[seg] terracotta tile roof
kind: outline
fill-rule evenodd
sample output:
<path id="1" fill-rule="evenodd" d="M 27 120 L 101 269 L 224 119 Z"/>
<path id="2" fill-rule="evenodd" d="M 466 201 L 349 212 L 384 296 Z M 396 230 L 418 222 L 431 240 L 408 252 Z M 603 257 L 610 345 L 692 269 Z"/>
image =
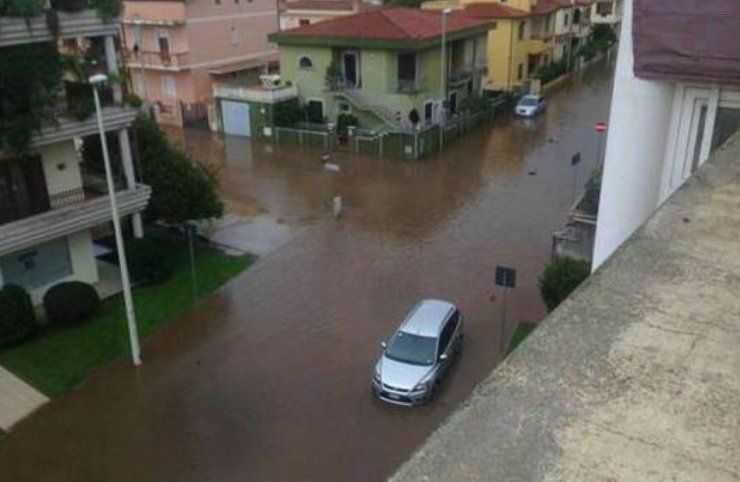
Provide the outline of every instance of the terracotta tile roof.
<path id="1" fill-rule="evenodd" d="M 506 18 L 519 18 L 528 16 L 529 12 L 498 3 L 473 3 L 467 5 L 464 11 L 466 15 L 477 18 L 505 19 Z"/>
<path id="2" fill-rule="evenodd" d="M 310 10 L 333 11 L 353 11 L 356 7 L 359 12 L 377 9 L 380 7 L 362 2 L 357 2 L 349 0 L 295 0 L 297 1 L 284 2 L 281 7 L 285 10 Z"/>
<path id="3" fill-rule="evenodd" d="M 569 0 L 561 1 L 563 0 L 538 0 L 536 5 L 532 6 L 531 14 L 536 15 L 545 15 L 556 11 L 562 8 L 571 6 Z"/>
<path id="4" fill-rule="evenodd" d="M 441 12 L 435 11 L 401 7 L 392 7 L 373 10 L 328 20 L 279 32 L 279 37 L 327 37 L 357 39 L 395 40 L 402 41 L 430 39 L 441 35 Z M 485 26 L 491 22 L 459 13 L 453 12 L 447 18 L 447 34 Z"/>

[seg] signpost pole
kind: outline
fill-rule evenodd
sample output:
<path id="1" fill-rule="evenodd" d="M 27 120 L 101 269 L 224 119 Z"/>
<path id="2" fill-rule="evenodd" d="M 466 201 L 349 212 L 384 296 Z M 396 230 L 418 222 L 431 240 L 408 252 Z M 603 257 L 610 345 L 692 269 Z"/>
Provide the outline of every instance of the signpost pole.
<path id="1" fill-rule="evenodd" d="M 502 313 L 500 335 L 500 343 L 501 359 L 505 358 L 506 354 L 505 338 L 506 328 L 506 319 L 507 315 L 506 311 L 507 305 L 507 296 L 508 288 L 504 286 L 503 290 L 502 303 Z"/>
<path id="2" fill-rule="evenodd" d="M 197 303 L 198 293 L 197 280 L 195 260 L 194 239 L 195 226 L 190 224 L 186 224 L 186 228 L 188 235 L 189 247 L 190 261 L 191 273 L 192 289 L 193 303 Z"/>

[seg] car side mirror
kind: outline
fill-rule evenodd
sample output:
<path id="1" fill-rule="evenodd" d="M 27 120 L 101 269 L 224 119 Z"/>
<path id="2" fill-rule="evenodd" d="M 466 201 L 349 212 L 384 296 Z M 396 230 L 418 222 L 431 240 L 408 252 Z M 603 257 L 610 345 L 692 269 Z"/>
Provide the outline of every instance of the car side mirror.
<path id="1" fill-rule="evenodd" d="M 444 361 L 448 359 L 448 355 L 445 353 L 444 353 L 439 356 L 440 361 Z"/>
<path id="2" fill-rule="evenodd" d="M 382 349 L 386 349 L 387 347 L 387 343 L 385 341 L 381 341 L 380 344 L 380 345 Z"/>

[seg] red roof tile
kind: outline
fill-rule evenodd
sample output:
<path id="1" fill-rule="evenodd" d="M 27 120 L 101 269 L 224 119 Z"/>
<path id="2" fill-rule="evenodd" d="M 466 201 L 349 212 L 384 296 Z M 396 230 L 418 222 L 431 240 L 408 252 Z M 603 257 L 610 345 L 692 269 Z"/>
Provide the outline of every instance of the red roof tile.
<path id="1" fill-rule="evenodd" d="M 543 15 L 551 13 L 556 11 L 561 8 L 570 6 L 570 1 L 568 0 L 563 1 L 559 0 L 538 0 L 536 5 L 533 5 L 531 12 L 534 15 Z"/>
<path id="2" fill-rule="evenodd" d="M 359 39 L 398 40 L 421 40 L 430 39 L 441 35 L 441 12 L 411 8 L 395 7 L 374 10 L 328 20 L 279 32 L 280 37 L 329 37 Z M 454 11 L 447 19 L 447 34 L 485 26 L 491 22 L 459 13 Z"/>
<path id="3" fill-rule="evenodd" d="M 526 11 L 511 7 L 498 3 L 474 3 L 466 6 L 464 11 L 466 15 L 478 18 L 490 18 L 494 19 L 515 18 L 525 17 L 529 15 Z"/>

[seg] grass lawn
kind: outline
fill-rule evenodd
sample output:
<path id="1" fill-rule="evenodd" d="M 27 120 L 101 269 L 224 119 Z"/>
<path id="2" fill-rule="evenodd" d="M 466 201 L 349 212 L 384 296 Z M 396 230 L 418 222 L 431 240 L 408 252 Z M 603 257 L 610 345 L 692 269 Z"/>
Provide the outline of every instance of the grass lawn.
<path id="1" fill-rule="evenodd" d="M 57 396 L 75 387 L 90 374 L 124 353 L 128 356 L 128 343 L 122 294 L 104 300 L 100 311 L 93 319 L 79 326 L 64 328 L 50 328 L 28 341 L 0 352 L 0 364 L 50 397 Z M 145 339 L 170 320 L 193 308 L 189 255 L 187 244 L 177 240 L 172 247 L 176 262 L 174 276 L 163 284 L 135 288 L 133 293 L 137 314 L 140 339 Z M 249 266 L 255 259 L 251 256 L 229 256 L 211 247 L 200 247 L 196 252 L 196 266 L 200 298 L 213 291 Z"/>
<path id="2" fill-rule="evenodd" d="M 535 329 L 537 325 L 529 323 L 519 323 L 516 328 L 514 333 L 511 339 L 510 344 L 507 351 L 507 355 L 516 349 L 517 346 Z"/>

